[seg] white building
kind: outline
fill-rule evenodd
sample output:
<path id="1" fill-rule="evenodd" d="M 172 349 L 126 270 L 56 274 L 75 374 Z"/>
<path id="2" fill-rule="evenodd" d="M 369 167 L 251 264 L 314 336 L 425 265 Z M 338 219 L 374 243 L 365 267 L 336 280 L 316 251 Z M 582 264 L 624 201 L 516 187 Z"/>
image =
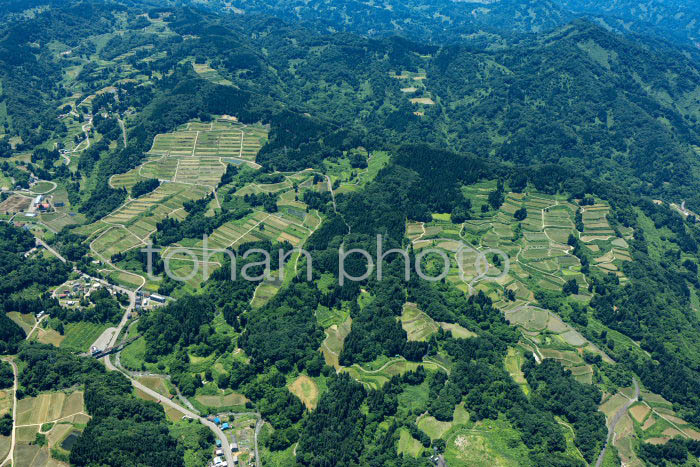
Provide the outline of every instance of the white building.
<path id="1" fill-rule="evenodd" d="M 160 303 L 165 303 L 166 299 L 166 298 L 157 294 L 151 294 L 150 299 L 153 301 Z"/>

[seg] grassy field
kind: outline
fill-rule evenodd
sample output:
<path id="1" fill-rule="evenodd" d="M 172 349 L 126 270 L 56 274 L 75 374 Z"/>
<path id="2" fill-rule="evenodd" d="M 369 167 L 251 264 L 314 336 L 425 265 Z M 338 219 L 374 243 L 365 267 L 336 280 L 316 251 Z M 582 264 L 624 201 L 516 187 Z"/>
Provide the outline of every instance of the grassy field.
<path id="1" fill-rule="evenodd" d="M 170 389 L 172 385 L 168 381 L 161 377 L 157 376 L 145 376 L 137 378 L 140 383 L 152 390 L 167 397 L 171 396 L 173 393 Z"/>
<path id="2" fill-rule="evenodd" d="M 352 151 L 358 153 L 367 158 L 367 168 L 353 168 L 350 163 L 349 154 L 342 158 L 336 159 L 328 159 L 324 160 L 325 171 L 329 176 L 332 182 L 338 181 L 340 185 L 335 191 L 336 194 L 346 193 L 358 190 L 374 179 L 379 171 L 389 163 L 390 157 L 388 153 L 383 151 L 375 151 L 370 154 L 356 150 Z"/>
<path id="3" fill-rule="evenodd" d="M 319 394 L 319 390 L 315 382 L 309 377 L 301 374 L 297 379 L 292 382 L 288 387 L 290 391 L 298 397 L 304 404 L 309 410 L 315 409 L 318 402 Z"/>
<path id="4" fill-rule="evenodd" d="M 342 350 L 344 341 L 348 334 L 350 333 L 352 322 L 351 318 L 348 316 L 346 320 L 339 325 L 335 323 L 325 330 L 326 337 L 321 346 L 321 351 L 323 352 L 325 361 L 329 365 L 339 369 L 340 367 L 338 360 L 339 355 Z"/>
<path id="5" fill-rule="evenodd" d="M 80 353 L 88 351 L 90 346 L 110 325 L 85 322 L 78 322 L 74 323 L 66 323 L 64 326 L 64 334 L 62 335 L 50 328 L 39 328 L 32 337 L 32 339 L 42 343 L 49 344 L 66 349 L 71 351 Z"/>
<path id="6" fill-rule="evenodd" d="M 489 467 L 496 466 L 518 466 L 529 465 L 527 449 L 520 439 L 518 432 L 511 427 L 503 418 L 496 420 L 488 420 L 480 421 L 472 426 L 459 427 L 451 431 L 446 438 L 446 445 L 445 457 L 448 465 L 464 465 Z"/>
<path id="7" fill-rule="evenodd" d="M 404 427 L 400 431 L 400 436 L 397 448 L 397 453 L 416 458 L 420 456 L 424 449 L 421 443 L 410 435 L 410 433 Z"/>
<path id="8" fill-rule="evenodd" d="M 528 384 L 521 369 L 524 359 L 523 349 L 519 348 L 510 347 L 504 362 L 506 369 L 516 383 L 520 385 L 521 388 L 526 395 L 530 394 L 530 389 Z"/>
<path id="9" fill-rule="evenodd" d="M 8 315 L 11 319 L 23 329 L 25 333 L 28 333 L 32 328 L 36 322 L 36 320 L 33 313 L 21 314 L 17 312 L 9 312 Z"/>
<path id="10" fill-rule="evenodd" d="M 12 408 L 13 400 L 13 391 L 11 387 L 4 390 L 0 390 L 0 416 L 5 414 L 11 412 Z"/>
<path id="11" fill-rule="evenodd" d="M 52 192 L 56 187 L 55 183 L 44 181 L 39 181 L 31 187 L 30 191 L 35 194 L 47 194 Z"/>
<path id="12" fill-rule="evenodd" d="M 218 411 L 238 411 L 243 409 L 248 400 L 244 395 L 235 392 L 219 390 L 213 385 L 214 392 L 215 390 L 217 394 L 200 394 L 196 395 L 193 402 L 197 408 L 204 409 L 210 408 Z"/>
<path id="13" fill-rule="evenodd" d="M 65 325 L 64 339 L 59 346 L 76 352 L 86 352 L 92 344 L 109 326 L 105 324 L 99 324 L 87 322 L 79 322 L 77 323 L 69 323 Z"/>
<path id="14" fill-rule="evenodd" d="M 5 458 L 9 452 L 11 445 L 11 438 L 7 436 L 1 436 L 0 434 L 0 457 L 1 459 L 5 459 Z"/>

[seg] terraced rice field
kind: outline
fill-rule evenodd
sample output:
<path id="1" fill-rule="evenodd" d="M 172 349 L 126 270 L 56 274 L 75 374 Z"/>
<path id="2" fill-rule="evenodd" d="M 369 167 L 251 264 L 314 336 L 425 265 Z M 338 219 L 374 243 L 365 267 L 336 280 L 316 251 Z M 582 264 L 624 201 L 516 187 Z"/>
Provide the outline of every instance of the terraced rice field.
<path id="1" fill-rule="evenodd" d="M 231 221 L 214 230 L 208 239 L 208 248 L 218 249 L 227 248 L 235 248 L 244 243 L 253 241 L 268 240 L 274 242 L 288 242 L 295 247 L 299 247 L 311 232 L 311 228 L 304 223 L 307 213 L 302 220 L 287 212 L 268 213 L 259 211 L 255 211 L 250 215 L 242 219 Z M 193 248 L 202 250 L 203 244 L 200 240 Z"/>
<path id="2" fill-rule="evenodd" d="M 132 228 L 137 237 L 144 239 L 147 233 L 155 229 L 155 224 L 168 216 L 177 216 L 178 212 L 182 212 L 181 217 L 186 216 L 182 209 L 184 202 L 199 199 L 207 195 L 209 191 L 204 187 L 187 185 L 176 183 L 165 183 L 152 192 L 135 200 L 128 201 L 120 208 L 103 219 L 105 223 L 123 225 Z"/>
<path id="3" fill-rule="evenodd" d="M 440 326 L 435 321 L 422 311 L 413 303 L 408 303 L 404 305 L 403 312 L 401 316 L 401 323 L 402 327 L 407 333 L 407 339 L 410 341 L 424 341 L 437 332 Z"/>
<path id="4" fill-rule="evenodd" d="M 324 355 L 325 363 L 338 369 L 340 368 L 338 360 L 339 355 L 343 348 L 344 341 L 351 329 L 352 321 L 349 316 L 341 325 L 333 325 L 325 330 L 326 337 L 321 346 L 321 350 Z"/>
<path id="5" fill-rule="evenodd" d="M 39 396 L 20 399 L 18 402 L 17 413 L 17 425 L 37 425 L 61 419 L 66 419 L 80 413 L 84 412 L 83 392 L 77 391 L 70 394 L 60 392 L 39 394 Z"/>
<path id="6" fill-rule="evenodd" d="M 220 118 L 207 123 L 199 122 L 191 122 L 170 133 L 156 135 L 152 147 L 142 165 L 126 173 L 113 176 L 110 181 L 112 186 L 130 188 L 138 181 L 147 178 L 155 178 L 159 180 L 208 186 L 212 189 L 216 186 L 228 163 L 240 164 L 249 163 L 256 166 L 255 161 L 258 152 L 267 139 L 268 128 L 258 125 L 243 125 L 232 119 Z"/>

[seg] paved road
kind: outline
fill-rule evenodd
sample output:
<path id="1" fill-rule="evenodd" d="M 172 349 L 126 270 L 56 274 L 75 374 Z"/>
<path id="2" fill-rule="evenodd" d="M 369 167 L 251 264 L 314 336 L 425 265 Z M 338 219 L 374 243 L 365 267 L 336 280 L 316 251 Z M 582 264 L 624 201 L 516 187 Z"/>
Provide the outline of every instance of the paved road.
<path id="1" fill-rule="evenodd" d="M 41 239 L 35 236 L 36 244 L 44 247 L 61 261 L 65 263 L 68 261 L 55 250 L 47 244 Z"/>
<path id="2" fill-rule="evenodd" d="M 13 408 L 12 412 L 13 416 L 13 426 L 11 436 L 11 445 L 9 453 L 0 465 L 3 466 L 11 466 L 13 463 L 14 450 L 16 442 L 17 408 L 17 399 L 16 394 L 18 387 L 18 370 L 14 361 L 10 359 L 6 359 L 12 367 L 14 374 L 13 399 Z"/>
<path id="3" fill-rule="evenodd" d="M 223 431 L 214 423 L 183 407 L 166 397 L 156 392 L 145 386 L 126 373 L 125 375 L 131 382 L 133 386 L 152 397 L 162 404 L 170 407 L 190 418 L 197 419 L 212 430 L 217 437 L 221 440 L 222 446 L 226 460 L 229 466 L 233 466 L 233 457 L 228 440 Z M 130 294 L 130 303 L 109 343 L 109 346 L 114 346 L 122 329 L 128 320 L 127 317 L 131 311 L 135 303 L 135 295 L 132 291 Z M 102 359 L 107 369 L 111 371 L 120 371 L 112 364 L 109 354 Z"/>
<path id="4" fill-rule="evenodd" d="M 229 466 L 233 466 L 233 457 L 229 443 L 223 431 L 214 423 L 183 407 L 164 396 L 156 392 L 145 386 L 130 376 L 125 375 L 131 382 L 134 387 L 155 399 L 163 405 L 167 405 L 188 417 L 193 419 L 197 419 L 213 431 L 222 444 L 222 448 L 227 462 Z M 103 360 L 108 370 L 115 371 L 119 371 L 111 363 L 109 356 L 105 356 Z"/>
<path id="5" fill-rule="evenodd" d="M 616 426 L 619 421 L 624 415 L 631 405 L 637 401 L 639 397 L 639 386 L 637 380 L 633 378 L 633 381 L 635 389 L 635 394 L 633 398 L 626 402 L 624 406 L 619 409 L 613 417 L 608 426 L 608 434 L 605 446 L 603 448 L 596 462 L 595 467 L 601 467 L 608 445 L 613 442 L 614 432 Z"/>

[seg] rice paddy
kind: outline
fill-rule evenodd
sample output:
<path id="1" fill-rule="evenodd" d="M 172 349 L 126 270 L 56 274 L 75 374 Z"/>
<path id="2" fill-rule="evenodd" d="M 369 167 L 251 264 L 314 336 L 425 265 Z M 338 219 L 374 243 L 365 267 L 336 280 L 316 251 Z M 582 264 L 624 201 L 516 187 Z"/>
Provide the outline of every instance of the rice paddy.
<path id="1" fill-rule="evenodd" d="M 260 125 L 242 125 L 233 117 L 222 116 L 210 122 L 191 122 L 170 133 L 157 135 L 145 161 L 138 167 L 126 173 L 115 175 L 109 180 L 112 187 L 129 189 L 142 179 L 155 178 L 161 181 L 160 187 L 136 199 L 129 198 L 122 206 L 99 221 L 79 228 L 77 232 L 89 236 L 91 250 L 96 258 L 106 263 L 117 253 L 123 253 L 146 245 L 156 229 L 156 225 L 165 218 L 184 219 L 187 214 L 183 208 L 186 202 L 203 198 L 216 189 L 228 163 L 249 165 L 256 169 L 255 157 L 267 137 L 267 128 Z M 316 211 L 308 212 L 307 205 L 297 200 L 296 190 L 319 189 L 308 182 L 314 177 L 310 171 L 303 171 L 295 174 L 284 174 L 283 182 L 268 184 L 250 183 L 235 193 L 238 197 L 251 193 L 274 193 L 278 195 L 277 212 L 267 212 L 256 210 L 246 217 L 228 222 L 215 229 L 206 239 L 192 239 L 172 246 L 188 250 L 171 257 L 172 270 L 182 277 L 207 262 L 218 268 L 223 258 L 222 254 L 210 250 L 235 249 L 244 243 L 265 240 L 288 243 L 298 248 L 320 224 L 321 219 Z M 143 283 L 142 274 L 116 270 L 109 265 L 106 272 L 118 283 L 131 287 L 140 287 Z M 260 306 L 276 293 L 280 284 L 266 283 L 258 288 L 254 305 Z M 221 205 L 215 197 L 210 208 L 209 215 Z M 203 277 L 187 282 L 190 287 L 197 288 Z M 162 255 L 168 255 L 171 250 L 166 248 Z M 153 284 L 147 282 L 147 287 L 152 288 Z M 296 255 L 291 258 L 296 264 Z"/>

